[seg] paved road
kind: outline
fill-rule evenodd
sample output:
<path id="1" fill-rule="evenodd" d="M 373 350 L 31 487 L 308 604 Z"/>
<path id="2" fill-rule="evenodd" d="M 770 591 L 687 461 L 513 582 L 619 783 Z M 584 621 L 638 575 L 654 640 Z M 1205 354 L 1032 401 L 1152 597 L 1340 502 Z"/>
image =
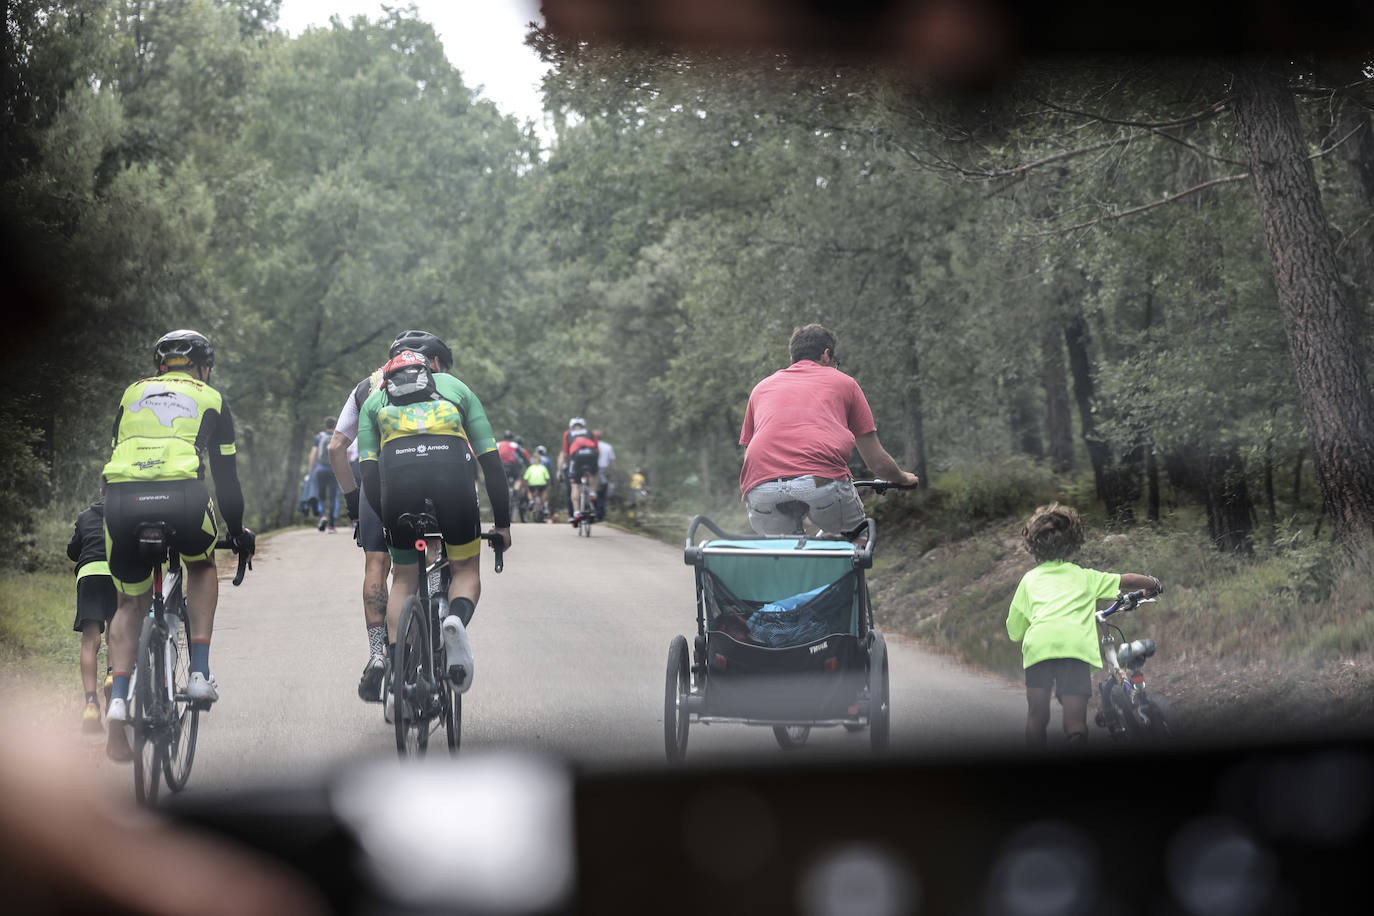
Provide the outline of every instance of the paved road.
<path id="1" fill-rule="evenodd" d="M 477 677 L 464 705 L 464 746 L 532 749 L 594 764 L 663 762 L 662 711 L 667 648 L 674 634 L 691 635 L 694 627 L 693 571 L 682 563 L 680 549 L 600 525 L 590 539 L 580 538 L 567 526 L 518 526 L 503 575 L 494 575 L 489 554 L 484 560 L 484 594 L 471 629 Z M 394 753 L 393 732 L 383 721 L 380 705 L 359 702 L 354 691 L 367 651 L 360 606 L 362 556 L 346 536 L 298 529 L 264 540 L 254 569 L 239 589 L 223 583 L 211 661 L 223 698 L 203 720 L 191 792 L 215 792 L 266 779 L 299 777 L 359 755 Z M 890 645 L 894 745 L 967 747 L 971 742 L 1019 742 L 1024 722 L 1024 694 L 1016 685 L 968 671 L 906 640 L 892 637 Z M 688 762 L 757 754 L 802 760 L 829 753 L 864 755 L 869 736 L 836 729 L 817 729 L 801 752 L 781 752 L 767 728 L 717 724 L 691 728 Z"/>

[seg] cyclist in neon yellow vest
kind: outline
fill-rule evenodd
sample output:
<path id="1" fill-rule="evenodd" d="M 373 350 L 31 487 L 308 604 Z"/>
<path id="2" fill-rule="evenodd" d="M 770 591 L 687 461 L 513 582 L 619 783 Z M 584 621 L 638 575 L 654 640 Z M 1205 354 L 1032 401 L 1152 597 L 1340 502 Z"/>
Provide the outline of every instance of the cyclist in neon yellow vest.
<path id="1" fill-rule="evenodd" d="M 127 387 L 114 417 L 111 458 L 105 466 L 105 535 L 110 574 L 119 593 L 118 606 L 109 631 L 109 651 L 113 672 L 112 695 L 106 717 L 111 724 L 106 753 L 119 762 L 133 759 L 123 728 L 113 726 L 127 720 L 127 698 L 141 621 L 151 604 L 152 566 L 139 554 L 138 531 L 148 523 L 165 523 L 172 529 L 168 540 L 185 562 L 190 635 L 190 675 L 186 690 L 190 698 L 211 703 L 218 699 L 218 686 L 209 671 L 209 651 L 218 591 L 214 552 L 217 528 L 204 476 L 207 465 L 214 477 L 221 510 L 235 552 L 253 553 L 256 538 L 242 523 L 244 503 L 237 475 L 233 421 L 222 395 L 208 383 L 214 363 L 214 350 L 206 336 L 188 329 L 166 333 L 153 348 L 158 372 Z"/>

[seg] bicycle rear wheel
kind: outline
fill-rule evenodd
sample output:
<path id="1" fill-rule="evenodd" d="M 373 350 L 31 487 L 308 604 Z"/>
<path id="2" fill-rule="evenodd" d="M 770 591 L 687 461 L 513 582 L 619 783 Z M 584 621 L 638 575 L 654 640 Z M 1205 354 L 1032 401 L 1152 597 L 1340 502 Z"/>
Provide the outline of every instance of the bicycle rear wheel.
<path id="1" fill-rule="evenodd" d="M 881 633 L 874 629 L 869 658 L 869 716 L 871 749 L 875 753 L 881 754 L 887 751 L 890 743 L 890 680 L 888 655 L 885 639 Z"/>
<path id="2" fill-rule="evenodd" d="M 444 707 L 443 711 L 447 743 L 450 753 L 457 754 L 461 743 L 462 713 L 462 696 L 458 694 L 451 684 L 446 681 L 443 689 Z"/>
<path id="3" fill-rule="evenodd" d="M 392 669 L 393 713 L 397 749 L 399 756 L 423 756 L 427 749 L 430 726 L 429 718 L 424 715 L 431 685 L 435 684 L 429 622 L 425 610 L 416 596 L 407 598 L 402 610 L 395 643 Z"/>
<path id="4" fill-rule="evenodd" d="M 157 801 L 160 776 L 164 768 L 164 703 L 166 680 L 162 640 L 151 617 L 144 619 L 138 645 L 130 719 L 133 725 L 134 776 L 136 798 L 141 804 L 152 805 Z"/>
<path id="5" fill-rule="evenodd" d="M 199 710 L 186 694 L 186 688 L 189 681 L 189 623 L 182 608 L 180 612 L 173 647 L 172 686 L 173 704 L 171 709 L 172 727 L 168 749 L 164 762 L 164 775 L 168 788 L 174 792 L 183 789 L 188 782 L 193 763 L 198 729 Z"/>

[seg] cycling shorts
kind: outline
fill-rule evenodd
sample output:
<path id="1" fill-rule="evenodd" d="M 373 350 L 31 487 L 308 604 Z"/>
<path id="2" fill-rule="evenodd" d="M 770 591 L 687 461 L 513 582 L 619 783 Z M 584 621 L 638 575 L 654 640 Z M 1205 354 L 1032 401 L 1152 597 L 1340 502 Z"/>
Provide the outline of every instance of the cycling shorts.
<path id="1" fill-rule="evenodd" d="M 360 485 L 359 494 L 358 545 L 367 552 L 386 552 L 388 548 L 381 519 L 373 509 Z"/>
<path id="2" fill-rule="evenodd" d="M 161 522 L 171 527 L 168 543 L 185 561 L 194 562 L 212 559 L 217 533 L 207 486 L 201 479 L 160 482 L 131 482 L 107 483 L 105 489 L 105 539 L 111 577 L 117 590 L 129 595 L 142 595 L 151 588 L 153 566 L 139 556 L 139 529 L 148 523 Z"/>
<path id="3" fill-rule="evenodd" d="M 507 480 L 512 484 L 516 483 L 522 479 L 523 471 L 523 466 L 517 462 L 503 462 L 502 466 Z"/>
<path id="4" fill-rule="evenodd" d="M 477 555 L 480 548 L 480 517 L 476 489 L 476 462 L 466 441 L 454 436 L 416 435 L 391 440 L 382 447 L 380 461 L 382 522 L 393 563 L 400 565 L 418 564 L 420 557 L 413 544 L 424 533 L 398 521 L 402 514 L 426 512 L 426 499 L 430 500 L 444 540 L 446 553 L 451 560 L 463 560 Z"/>
<path id="5" fill-rule="evenodd" d="M 584 473 L 595 479 L 597 475 L 599 454 L 597 448 L 580 449 L 570 456 L 570 479 L 574 482 L 578 482 Z"/>

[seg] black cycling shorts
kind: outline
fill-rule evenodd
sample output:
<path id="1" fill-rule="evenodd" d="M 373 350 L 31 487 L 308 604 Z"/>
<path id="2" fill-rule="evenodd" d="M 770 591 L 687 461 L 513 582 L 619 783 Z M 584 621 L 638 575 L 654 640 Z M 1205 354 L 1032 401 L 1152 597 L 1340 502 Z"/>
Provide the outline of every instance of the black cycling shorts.
<path id="1" fill-rule="evenodd" d="M 456 436 L 416 435 L 393 440 L 382 447 L 380 457 L 382 522 L 393 563 L 400 565 L 417 564 L 420 557 L 413 544 L 421 534 L 408 524 L 402 525 L 398 520 L 402 514 L 426 512 L 426 499 L 432 501 L 449 559 L 460 560 L 476 556 L 480 548 L 480 517 L 477 496 L 476 462 L 466 441 Z"/>
<path id="2" fill-rule="evenodd" d="M 1082 659 L 1058 658 L 1044 660 L 1025 669 L 1025 682 L 1027 687 L 1049 690 L 1053 686 L 1057 686 L 1056 695 L 1062 699 L 1064 694 L 1087 696 L 1092 696 L 1092 667 Z"/>
<path id="3" fill-rule="evenodd" d="M 139 557 L 138 532 L 143 525 L 154 522 L 165 522 L 173 531 L 167 542 L 187 561 L 201 561 L 212 557 L 217 534 L 207 486 L 201 479 L 175 481 L 110 483 L 105 486 L 105 525 L 106 547 L 111 576 L 117 589 L 128 595 L 142 595 L 151 588 L 152 565 Z"/>
<path id="4" fill-rule="evenodd" d="M 585 473 L 594 479 L 597 477 L 599 453 L 597 449 L 590 448 L 577 451 L 570 458 L 570 481 L 579 483 L 581 476 Z"/>

